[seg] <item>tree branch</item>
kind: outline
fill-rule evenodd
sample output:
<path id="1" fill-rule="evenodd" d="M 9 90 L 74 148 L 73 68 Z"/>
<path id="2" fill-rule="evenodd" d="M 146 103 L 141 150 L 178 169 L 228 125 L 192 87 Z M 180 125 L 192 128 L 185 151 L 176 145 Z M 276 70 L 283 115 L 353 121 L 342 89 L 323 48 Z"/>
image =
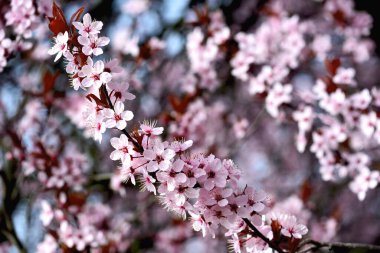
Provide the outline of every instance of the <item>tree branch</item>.
<path id="1" fill-rule="evenodd" d="M 340 249 L 347 249 L 345 250 L 352 249 L 364 249 L 364 250 L 380 252 L 380 245 L 376 245 L 357 243 L 353 243 L 333 242 L 321 242 L 310 239 L 303 241 L 302 246 L 304 246 L 310 244 L 315 246 L 311 249 L 314 251 L 323 248 L 327 248 L 330 250 L 334 251 Z"/>

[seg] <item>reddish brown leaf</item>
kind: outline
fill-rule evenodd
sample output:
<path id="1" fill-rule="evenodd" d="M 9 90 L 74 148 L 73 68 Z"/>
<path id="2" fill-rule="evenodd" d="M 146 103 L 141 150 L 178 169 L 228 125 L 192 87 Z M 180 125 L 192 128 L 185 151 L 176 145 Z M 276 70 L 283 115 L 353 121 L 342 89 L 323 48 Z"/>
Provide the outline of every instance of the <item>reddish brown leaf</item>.
<path id="1" fill-rule="evenodd" d="M 74 31 L 74 29 L 73 22 L 78 21 L 79 21 L 84 11 L 84 7 L 82 7 L 78 9 L 72 16 L 70 20 L 69 25 L 72 31 Z"/>
<path id="2" fill-rule="evenodd" d="M 48 17 L 49 21 L 49 28 L 50 30 L 54 35 L 55 36 L 60 33 L 64 33 L 64 32 L 69 30 L 68 27 L 64 14 L 61 8 L 54 2 L 53 3 L 53 7 L 52 14 L 53 12 L 53 17 Z"/>
<path id="3" fill-rule="evenodd" d="M 98 106 L 100 106 L 108 108 L 108 105 L 106 101 L 103 101 L 95 95 L 93 94 L 89 94 L 85 97 L 91 102 L 95 102 Z"/>
<path id="4" fill-rule="evenodd" d="M 309 180 L 305 180 L 301 188 L 300 193 L 300 197 L 305 204 L 309 199 L 312 194 L 313 190 L 313 188 Z"/>
<path id="5" fill-rule="evenodd" d="M 71 26 L 74 21 L 79 21 L 84 11 L 84 7 L 82 7 L 78 9 L 72 16 L 70 20 L 70 24 Z"/>
<path id="6" fill-rule="evenodd" d="M 84 205 L 87 197 L 86 194 L 79 192 L 71 192 L 73 193 L 69 193 L 68 196 L 67 205 L 70 206 L 80 206 Z"/>
<path id="7" fill-rule="evenodd" d="M 183 99 L 180 99 L 174 96 L 170 95 L 169 98 L 169 100 L 172 106 L 175 111 L 181 114 L 185 113 L 188 105 L 191 101 L 192 100 L 192 96 L 186 95 L 185 96 Z"/>
<path id="8" fill-rule="evenodd" d="M 56 80 L 59 75 L 59 71 L 58 71 L 55 73 L 54 74 L 49 72 L 50 71 L 46 71 L 43 77 L 43 78 L 42 82 L 44 87 L 43 94 L 45 95 L 50 91 L 53 89 Z"/>
<path id="9" fill-rule="evenodd" d="M 324 77 L 321 78 L 321 79 L 326 85 L 326 91 L 329 95 L 330 94 L 334 92 L 338 89 L 338 86 L 334 83 L 330 77 L 326 76 Z"/>
<path id="10" fill-rule="evenodd" d="M 337 70 L 341 64 L 341 62 L 339 58 L 334 58 L 332 59 L 326 59 L 324 63 L 325 63 L 325 66 L 328 72 L 331 76 L 333 76 L 335 75 Z"/>

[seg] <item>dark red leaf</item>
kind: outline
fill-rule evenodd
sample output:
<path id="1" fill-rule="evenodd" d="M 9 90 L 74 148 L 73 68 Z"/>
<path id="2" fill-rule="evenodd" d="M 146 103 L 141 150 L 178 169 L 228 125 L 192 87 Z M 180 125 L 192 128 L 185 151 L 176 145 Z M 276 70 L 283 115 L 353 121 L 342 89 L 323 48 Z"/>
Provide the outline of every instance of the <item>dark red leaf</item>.
<path id="1" fill-rule="evenodd" d="M 330 77 L 326 76 L 324 77 L 321 78 L 321 79 L 326 85 L 326 91 L 329 95 L 330 94 L 334 92 L 338 89 L 338 86 L 334 83 Z"/>
<path id="2" fill-rule="evenodd" d="M 93 94 L 89 94 L 85 97 L 91 102 L 95 102 L 98 106 L 102 106 L 103 107 L 108 108 L 108 105 L 106 101 L 103 101 L 95 95 Z"/>
<path id="3" fill-rule="evenodd" d="M 341 62 L 339 58 L 335 58 L 331 59 L 326 59 L 325 62 L 325 66 L 328 72 L 331 76 L 333 76 L 335 75 L 337 70 L 341 64 Z"/>
<path id="4" fill-rule="evenodd" d="M 58 71 L 55 73 L 54 74 L 49 72 L 50 71 L 46 71 L 43 77 L 43 80 L 42 80 L 44 88 L 43 94 L 46 95 L 47 93 L 53 89 L 56 80 L 59 75 L 59 71 Z"/>
<path id="5" fill-rule="evenodd" d="M 70 20 L 69 25 L 72 31 L 74 30 L 73 22 L 78 21 L 79 21 L 84 11 L 84 7 L 82 7 L 78 9 L 72 16 Z"/>
<path id="6" fill-rule="evenodd" d="M 49 28 L 50 30 L 54 35 L 55 36 L 60 33 L 64 33 L 64 32 L 69 30 L 68 27 L 64 14 L 61 8 L 54 2 L 53 3 L 53 7 L 52 14 L 53 12 L 53 17 L 48 17 L 49 21 Z"/>

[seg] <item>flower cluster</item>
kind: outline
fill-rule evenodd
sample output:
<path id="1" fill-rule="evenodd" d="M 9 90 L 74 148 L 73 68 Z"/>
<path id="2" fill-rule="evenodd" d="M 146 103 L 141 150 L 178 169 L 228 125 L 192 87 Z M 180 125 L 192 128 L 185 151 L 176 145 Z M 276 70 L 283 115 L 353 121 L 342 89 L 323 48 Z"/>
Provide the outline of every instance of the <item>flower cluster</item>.
<path id="1" fill-rule="evenodd" d="M 325 2 L 323 14 L 327 20 L 320 21 L 323 25 L 331 27 L 329 36 L 325 31 L 319 31 L 316 25 L 307 21 L 300 21 L 299 16 L 290 16 L 284 9 L 284 4 L 279 0 L 270 5 L 275 15 L 269 15 L 254 33 L 238 33 L 235 37 L 239 50 L 231 60 L 232 74 L 240 81 L 247 84 L 248 90 L 252 95 L 261 99 L 265 99 L 266 110 L 271 116 L 283 121 L 292 121 L 297 124 L 299 130 L 296 136 L 296 145 L 299 152 L 305 151 L 311 138 L 309 149 L 319 160 L 321 174 L 323 179 L 329 181 L 337 181 L 347 178 L 351 178 L 350 189 L 357 195 L 360 200 L 364 199 L 368 190 L 376 187 L 380 179 L 378 171 L 371 171 L 371 155 L 362 151 L 377 147 L 378 123 L 377 115 L 378 111 L 378 92 L 375 87 L 371 90 L 359 88 L 354 64 L 366 61 L 372 46 L 362 37 L 367 36 L 371 21 L 367 14 L 354 11 L 352 2 L 335 0 Z M 327 75 L 317 73 L 314 81 L 309 81 L 305 84 L 301 84 L 293 75 L 293 70 L 302 68 L 302 64 L 309 63 L 315 55 L 318 61 L 324 60 Z M 339 27 L 335 23 L 339 21 L 335 15 L 337 11 L 341 11 L 344 18 L 347 22 L 352 22 L 351 26 Z M 342 51 L 350 56 L 350 60 L 343 62 L 331 55 L 340 56 L 332 53 L 334 51 Z M 333 36 L 337 36 L 344 42 L 332 45 L 331 41 Z M 309 47 L 307 43 L 311 37 L 313 41 Z M 354 47 L 353 43 L 358 43 L 359 47 Z"/>
<path id="2" fill-rule="evenodd" d="M 299 253 L 331 246 L 348 247 L 343 243 L 330 242 L 340 239 L 374 243 L 379 230 L 376 197 L 380 180 L 378 161 L 380 136 L 380 91 L 376 86 L 379 62 L 374 50 L 375 43 L 368 36 L 373 21 L 368 14 L 355 10 L 353 0 L 298 1 L 294 0 L 250 1 L 215 1 L 210 5 L 188 1 L 175 5 L 149 0 L 101 1 L 90 1 L 76 11 L 77 1 L 61 1 L 65 8 L 59 8 L 59 0 L 8 0 L 0 5 L 0 68 L 2 80 L 0 87 L 0 173 L 1 194 L 0 215 L 1 239 L 0 252 L 34 250 L 39 253 L 90 252 L 221 252 L 258 252 Z M 112 17 L 107 24 L 100 21 L 104 16 Z M 357 212 L 361 205 L 366 205 L 366 212 Z M 357 4 L 361 8 L 370 2 Z M 74 13 L 68 20 L 66 13 Z"/>
<path id="3" fill-rule="evenodd" d="M 51 231 L 57 231 L 56 234 L 46 233 L 44 239 L 38 246 L 38 252 L 58 252 L 59 244 L 63 244 L 70 249 L 79 251 L 83 251 L 87 248 L 99 249 L 100 250 L 104 249 L 121 251 L 126 250 L 125 243 L 130 233 L 130 217 L 125 213 L 116 214 L 112 213 L 109 206 L 98 203 L 87 203 L 83 202 L 83 196 L 67 195 L 60 195 L 58 203 L 53 207 L 48 201 L 41 201 L 41 209 L 40 218 L 44 226 Z M 78 221 L 74 225 L 72 222 L 72 217 L 77 217 Z"/>
<path id="4" fill-rule="evenodd" d="M 118 137 L 112 138 L 110 141 L 115 150 L 111 153 L 110 159 L 121 162 L 120 174 L 124 181 L 131 181 L 134 185 L 139 182 L 142 188 L 159 196 L 164 206 L 184 218 L 191 216 L 194 230 L 214 236 L 218 230 L 223 229 L 227 236 L 232 236 L 235 252 L 245 251 L 249 252 L 274 246 L 266 243 L 263 239 L 270 241 L 275 238 L 277 242 L 287 243 L 288 247 L 293 247 L 300 242 L 292 240 L 302 238 L 308 231 L 304 225 L 298 223 L 295 216 L 273 213 L 266 218 L 265 214 L 269 211 L 268 197 L 264 192 L 255 190 L 248 186 L 243 187 L 239 184 L 240 172 L 231 160 L 222 160 L 212 155 L 191 154 L 190 149 L 194 141 L 164 141 L 159 137 L 163 132 L 163 127 L 155 127 L 154 123 L 144 122 L 132 136 L 125 130 L 126 122 L 133 118 L 133 113 L 124 109 L 124 105 L 119 97 L 131 97 L 126 89 L 113 89 L 110 83 L 115 72 L 113 66 L 107 66 L 101 61 L 95 61 L 88 55 L 87 44 L 81 36 L 89 37 L 100 32 L 102 24 L 92 20 L 89 14 L 85 14 L 83 23 L 78 22 L 73 24 L 80 35 L 75 46 L 68 44 L 68 32 L 57 34 L 56 43 L 53 47 L 52 53 L 63 54 L 69 61 L 66 71 L 81 83 L 78 87 L 89 88 L 96 91 L 99 96 L 91 93 L 86 96 L 92 102 L 84 116 L 90 127 L 94 139 L 101 140 L 106 128 L 115 128 L 124 132 Z M 252 230 L 249 225 L 258 227 L 257 231 Z M 260 240 L 258 232 L 264 234 Z M 76 33 L 70 35 L 75 39 Z"/>
<path id="5" fill-rule="evenodd" d="M 32 0 L 12 0 L 9 5 L 9 9 L 4 13 L 5 22 L 5 26 L 11 27 L 12 34 L 7 35 L 4 28 L 0 22 L 0 72 L 2 72 L 4 67 L 7 65 L 7 59 L 17 52 L 21 52 L 29 50 L 34 46 L 31 40 L 34 37 L 33 32 L 41 23 L 41 22 L 46 15 L 50 15 L 52 2 L 51 0 L 44 0 L 38 1 L 35 5 Z"/>
<path id="6" fill-rule="evenodd" d="M 219 12 L 214 12 L 210 14 L 210 24 L 207 24 L 206 32 L 209 36 L 205 37 L 204 33 L 200 27 L 196 28 L 192 32 L 188 34 L 186 47 L 191 66 L 191 71 L 188 75 L 193 77 L 198 75 L 199 81 L 192 84 L 193 85 L 188 84 L 187 90 L 194 90 L 196 85 L 201 88 L 207 89 L 211 91 L 215 90 L 220 84 L 217 77 L 216 67 L 215 65 L 218 59 L 222 58 L 223 54 L 222 47 L 224 43 L 230 38 L 230 32 L 229 28 L 225 26 L 222 14 Z"/>

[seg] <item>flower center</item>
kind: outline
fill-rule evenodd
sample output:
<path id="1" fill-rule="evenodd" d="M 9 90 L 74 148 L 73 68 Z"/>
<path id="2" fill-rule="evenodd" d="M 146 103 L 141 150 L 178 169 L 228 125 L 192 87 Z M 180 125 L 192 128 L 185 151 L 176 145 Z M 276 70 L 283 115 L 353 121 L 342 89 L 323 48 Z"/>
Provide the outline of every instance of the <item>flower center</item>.
<path id="1" fill-rule="evenodd" d="M 120 121 L 122 119 L 120 115 L 119 114 L 115 114 L 114 118 L 116 121 Z"/>

